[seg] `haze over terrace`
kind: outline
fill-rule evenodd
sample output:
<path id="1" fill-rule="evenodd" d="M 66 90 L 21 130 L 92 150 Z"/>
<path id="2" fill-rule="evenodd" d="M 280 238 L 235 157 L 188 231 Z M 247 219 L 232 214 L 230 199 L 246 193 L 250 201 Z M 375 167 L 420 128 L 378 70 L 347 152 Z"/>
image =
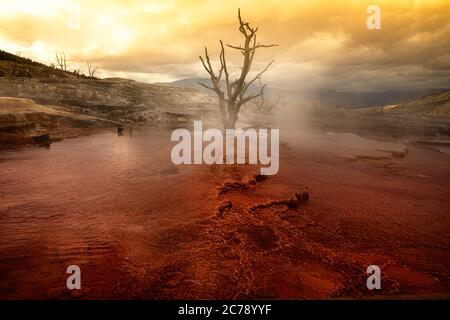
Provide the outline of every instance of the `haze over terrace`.
<path id="1" fill-rule="evenodd" d="M 100 68 L 102 77 L 117 76 L 148 82 L 162 82 L 191 77 L 206 77 L 197 56 L 207 44 L 214 59 L 218 59 L 218 40 L 222 39 L 227 43 L 239 44 L 240 38 L 237 28 L 237 7 L 241 8 L 242 14 L 252 25 L 260 27 L 260 42 L 280 44 L 276 49 L 260 52 L 254 64 L 254 72 L 263 67 L 266 61 L 275 57 L 276 61 L 263 80 L 275 86 L 306 89 L 321 88 L 348 90 L 412 89 L 449 86 L 450 80 L 450 2 L 444 1 L 377 1 L 382 13 L 382 29 L 369 31 L 366 27 L 366 9 L 373 1 L 213 1 L 203 0 L 193 1 L 173 0 L 159 1 L 137 0 L 96 1 L 80 0 L 58 0 L 16 1 L 0 0 L 0 48 L 15 53 L 20 51 L 22 55 L 48 64 L 54 62 L 55 52 L 66 52 L 71 68 L 85 69 L 85 62 L 89 60 Z M 68 28 L 68 21 L 80 10 L 80 28 Z M 237 67 L 241 58 L 239 53 L 227 50 L 228 60 Z"/>

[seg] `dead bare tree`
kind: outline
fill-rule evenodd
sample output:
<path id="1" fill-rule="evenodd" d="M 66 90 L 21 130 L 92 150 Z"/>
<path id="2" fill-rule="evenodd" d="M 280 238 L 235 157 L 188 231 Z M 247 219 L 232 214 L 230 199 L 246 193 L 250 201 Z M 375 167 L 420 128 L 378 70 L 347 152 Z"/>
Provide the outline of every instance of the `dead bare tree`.
<path id="1" fill-rule="evenodd" d="M 94 78 L 97 71 L 97 67 L 92 67 L 91 62 L 89 61 L 87 61 L 87 64 L 88 74 L 90 78 Z"/>
<path id="2" fill-rule="evenodd" d="M 59 55 L 57 54 L 59 53 L 55 53 L 56 60 L 57 64 L 62 72 L 63 77 L 67 71 L 66 58 L 66 56 L 64 52 Z"/>
<path id="3" fill-rule="evenodd" d="M 250 70 L 257 49 L 278 46 L 275 44 L 266 45 L 258 43 L 256 35 L 258 28 L 251 28 L 248 22 L 244 22 L 241 17 L 240 10 L 238 8 L 239 31 L 245 37 L 243 46 L 236 46 L 227 44 L 227 47 L 240 51 L 243 56 L 243 65 L 240 72 L 239 78 L 231 82 L 226 60 L 224 45 L 220 39 L 220 68 L 217 75 L 212 66 L 207 47 L 205 47 L 205 57 L 199 56 L 203 66 L 210 76 L 212 84 L 212 86 L 202 83 L 198 83 L 208 89 L 213 91 L 217 94 L 219 101 L 219 109 L 222 123 L 225 128 L 234 128 L 236 123 L 241 106 L 254 99 L 263 96 L 265 85 L 260 86 L 259 90 L 255 93 L 251 93 L 247 94 L 248 89 L 258 80 L 259 81 L 264 73 L 265 73 L 275 60 L 270 61 L 263 70 L 258 73 L 250 80 L 246 80 L 248 74 Z M 224 75 L 225 91 L 221 87 L 222 75 Z"/>

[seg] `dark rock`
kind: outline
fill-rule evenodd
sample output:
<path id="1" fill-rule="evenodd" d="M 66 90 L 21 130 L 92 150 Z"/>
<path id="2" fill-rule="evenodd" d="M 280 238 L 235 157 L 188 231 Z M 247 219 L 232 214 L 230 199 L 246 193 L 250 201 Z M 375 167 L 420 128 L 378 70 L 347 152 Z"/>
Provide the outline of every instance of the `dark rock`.
<path id="1" fill-rule="evenodd" d="M 268 176 L 259 174 L 257 174 L 254 176 L 254 180 L 259 183 L 260 182 L 264 181 L 268 179 Z"/>
<path id="2" fill-rule="evenodd" d="M 52 139 L 50 137 L 48 133 L 46 134 L 35 136 L 32 137 L 32 143 L 34 144 L 45 145 L 49 145 L 52 143 Z"/>
<path id="3" fill-rule="evenodd" d="M 219 218 L 220 217 L 223 217 L 224 213 L 230 211 L 233 205 L 231 201 L 224 201 L 222 202 L 221 202 L 217 209 Z"/>

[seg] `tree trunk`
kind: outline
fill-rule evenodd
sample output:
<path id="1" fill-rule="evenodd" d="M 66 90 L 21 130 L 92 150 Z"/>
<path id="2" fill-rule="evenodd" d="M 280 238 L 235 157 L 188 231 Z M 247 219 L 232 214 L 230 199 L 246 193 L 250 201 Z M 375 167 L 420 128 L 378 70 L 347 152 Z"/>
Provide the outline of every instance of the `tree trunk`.
<path id="1" fill-rule="evenodd" d="M 226 116 L 224 123 L 224 129 L 235 129 L 235 125 L 238 119 L 238 113 L 234 103 L 230 102 L 228 102 L 227 105 L 226 113 L 225 118 Z"/>
<path id="2" fill-rule="evenodd" d="M 226 129 L 228 125 L 227 116 L 227 112 L 225 99 L 223 94 L 219 96 L 219 106 L 220 118 L 223 126 L 225 130 Z"/>

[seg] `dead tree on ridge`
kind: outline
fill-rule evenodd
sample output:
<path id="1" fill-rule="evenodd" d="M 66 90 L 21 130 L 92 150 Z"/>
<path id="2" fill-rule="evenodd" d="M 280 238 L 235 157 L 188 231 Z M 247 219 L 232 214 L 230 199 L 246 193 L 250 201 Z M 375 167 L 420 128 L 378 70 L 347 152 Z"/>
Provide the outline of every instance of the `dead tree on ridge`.
<path id="1" fill-rule="evenodd" d="M 64 52 L 59 55 L 57 54 L 59 53 L 55 53 L 56 60 L 57 64 L 62 72 L 62 76 L 65 76 L 66 71 L 67 73 L 66 56 Z"/>
<path id="2" fill-rule="evenodd" d="M 219 109 L 222 123 L 225 128 L 234 128 L 236 123 L 241 106 L 254 99 L 263 96 L 265 85 L 261 86 L 257 92 L 247 94 L 248 89 L 257 81 L 260 81 L 262 76 L 272 64 L 274 60 L 267 64 L 265 68 L 249 80 L 246 79 L 249 72 L 257 49 L 278 46 L 275 44 L 266 45 L 258 43 L 255 36 L 259 28 L 251 28 L 248 22 L 244 22 L 241 17 L 240 10 L 238 8 L 239 31 L 245 37 L 243 46 L 236 46 L 227 44 L 227 47 L 240 51 L 244 58 L 239 77 L 231 82 L 227 66 L 224 46 L 221 39 L 220 44 L 221 49 L 220 56 L 220 67 L 218 74 L 213 70 L 208 53 L 207 47 L 205 47 L 205 57 L 199 56 L 203 66 L 210 76 L 212 84 L 212 87 L 202 83 L 198 83 L 208 89 L 213 91 L 217 94 L 219 101 Z M 221 81 L 224 74 L 225 89 L 221 89 Z"/>
<path id="3" fill-rule="evenodd" d="M 94 78 L 97 71 L 97 67 L 92 67 L 91 62 L 89 61 L 87 61 L 87 64 L 88 74 L 90 78 Z"/>

